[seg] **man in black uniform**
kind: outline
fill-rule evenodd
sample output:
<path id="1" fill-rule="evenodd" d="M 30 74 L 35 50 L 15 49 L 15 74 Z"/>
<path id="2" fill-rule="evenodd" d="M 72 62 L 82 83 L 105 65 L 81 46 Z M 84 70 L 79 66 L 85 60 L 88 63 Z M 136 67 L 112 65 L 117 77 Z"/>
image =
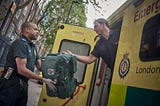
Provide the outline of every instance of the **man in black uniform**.
<path id="1" fill-rule="evenodd" d="M 67 53 L 71 54 L 76 57 L 78 61 L 88 64 L 89 64 L 95 61 L 99 58 L 101 57 L 105 62 L 109 68 L 110 68 L 112 72 L 110 73 L 113 73 L 114 64 L 117 50 L 118 44 L 119 36 L 116 35 L 114 31 L 110 30 L 109 26 L 106 20 L 102 18 L 98 18 L 100 19 L 95 20 L 94 25 L 94 30 L 98 35 L 100 38 L 97 42 L 93 50 L 89 56 L 84 56 L 72 53 L 72 52 L 68 50 L 64 51 L 63 52 L 63 53 Z M 111 80 L 110 79 L 108 88 L 110 89 Z"/>
<path id="2" fill-rule="evenodd" d="M 39 34 L 37 25 L 31 22 L 25 22 L 22 26 L 22 32 L 21 30 L 22 36 L 22 37 L 13 42 L 10 47 L 9 50 L 7 57 L 7 60 L 4 69 L 4 73 L 1 78 L 0 81 L 0 106 L 26 106 L 27 102 L 28 94 L 28 81 L 30 78 L 38 80 L 43 82 L 47 84 L 51 90 L 55 91 L 56 89 L 53 81 L 49 79 L 43 78 L 35 74 L 34 71 L 35 66 L 39 69 L 41 69 L 41 61 L 37 53 L 35 46 L 32 41 L 33 40 L 37 40 Z"/>

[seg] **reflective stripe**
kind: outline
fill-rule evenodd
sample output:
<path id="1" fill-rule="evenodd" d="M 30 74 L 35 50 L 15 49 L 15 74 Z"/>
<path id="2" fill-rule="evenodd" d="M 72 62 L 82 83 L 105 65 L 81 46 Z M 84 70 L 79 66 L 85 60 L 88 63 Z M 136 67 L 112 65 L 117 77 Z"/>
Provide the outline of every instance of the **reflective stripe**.
<path id="1" fill-rule="evenodd" d="M 119 85 L 113 84 L 112 83 L 110 91 L 109 98 L 108 106 L 125 106 L 125 101 L 127 89 L 127 86 L 123 85 Z"/>

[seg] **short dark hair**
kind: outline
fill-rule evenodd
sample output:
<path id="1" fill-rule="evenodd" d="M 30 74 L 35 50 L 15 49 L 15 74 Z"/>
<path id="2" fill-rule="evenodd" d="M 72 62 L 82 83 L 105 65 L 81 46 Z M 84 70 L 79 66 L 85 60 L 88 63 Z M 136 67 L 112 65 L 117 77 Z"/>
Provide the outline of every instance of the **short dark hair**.
<path id="1" fill-rule="evenodd" d="M 103 18 L 98 18 L 100 19 L 96 19 L 94 22 L 94 23 L 97 22 L 101 24 L 105 24 L 108 28 L 110 28 L 108 22 Z"/>
<path id="2" fill-rule="evenodd" d="M 30 28 L 32 25 L 33 24 L 35 23 L 31 22 L 24 22 L 21 27 L 21 31 L 22 31 L 26 28 Z"/>

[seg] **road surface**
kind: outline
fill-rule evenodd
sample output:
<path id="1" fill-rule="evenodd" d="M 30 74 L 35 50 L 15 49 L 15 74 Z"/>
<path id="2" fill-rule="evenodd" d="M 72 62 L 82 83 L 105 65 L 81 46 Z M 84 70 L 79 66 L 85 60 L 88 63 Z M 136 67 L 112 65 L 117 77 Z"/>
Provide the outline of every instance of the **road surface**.
<path id="1" fill-rule="evenodd" d="M 38 106 L 38 102 L 40 94 L 42 87 L 42 85 L 38 84 L 36 80 L 29 80 L 28 85 L 29 83 L 28 96 L 28 101 L 27 106 Z"/>

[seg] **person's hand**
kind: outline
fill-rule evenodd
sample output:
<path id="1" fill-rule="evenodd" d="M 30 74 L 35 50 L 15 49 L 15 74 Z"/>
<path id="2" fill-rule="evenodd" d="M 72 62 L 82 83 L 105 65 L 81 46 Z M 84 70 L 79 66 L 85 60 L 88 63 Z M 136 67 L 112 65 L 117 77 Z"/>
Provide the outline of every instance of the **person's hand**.
<path id="1" fill-rule="evenodd" d="M 53 91 L 54 92 L 58 91 L 57 90 L 56 86 L 53 84 L 56 84 L 56 81 L 54 81 L 48 78 L 43 78 L 42 82 L 44 82 L 47 86 L 48 84 L 49 89 Z"/>
<path id="2" fill-rule="evenodd" d="M 71 54 L 73 56 L 77 57 L 77 54 L 72 53 L 70 50 L 66 50 L 61 53 L 66 54 Z"/>
<path id="3" fill-rule="evenodd" d="M 61 53 L 66 54 L 71 54 L 72 55 L 73 54 L 70 50 L 66 50 Z"/>

